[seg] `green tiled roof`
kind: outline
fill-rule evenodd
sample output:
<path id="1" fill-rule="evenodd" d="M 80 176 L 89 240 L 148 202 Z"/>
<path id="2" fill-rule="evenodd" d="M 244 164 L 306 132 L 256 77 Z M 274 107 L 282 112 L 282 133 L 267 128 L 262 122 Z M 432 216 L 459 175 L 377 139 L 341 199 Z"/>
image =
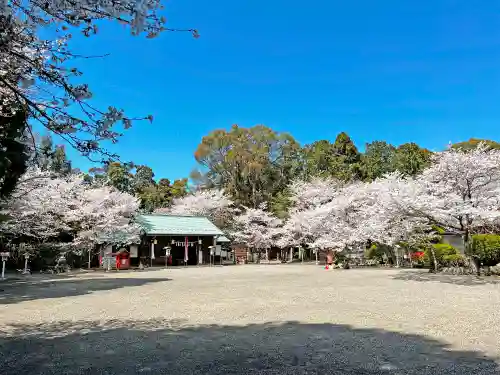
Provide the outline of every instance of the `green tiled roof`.
<path id="1" fill-rule="evenodd" d="M 147 235 L 196 235 L 217 236 L 225 234 L 205 217 L 191 216 L 158 215 L 157 215 L 139 215 L 136 220 L 144 229 Z"/>
<path id="2" fill-rule="evenodd" d="M 226 243 L 231 242 L 227 237 L 223 236 L 219 236 L 217 239 L 217 242 L 220 243 Z"/>

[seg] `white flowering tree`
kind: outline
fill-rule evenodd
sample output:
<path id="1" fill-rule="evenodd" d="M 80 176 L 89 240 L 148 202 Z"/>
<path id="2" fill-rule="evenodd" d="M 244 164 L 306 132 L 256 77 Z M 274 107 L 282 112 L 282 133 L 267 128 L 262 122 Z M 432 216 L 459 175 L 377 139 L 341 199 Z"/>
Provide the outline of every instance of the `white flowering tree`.
<path id="1" fill-rule="evenodd" d="M 315 178 L 310 181 L 297 180 L 292 183 L 289 188 L 291 193 L 290 200 L 293 204 L 288 218 L 281 229 L 281 234 L 279 239 L 277 245 L 283 248 L 290 246 L 295 247 L 311 242 L 317 233 L 317 227 L 321 221 L 322 215 L 321 207 L 331 201 L 334 197 L 338 195 L 341 187 L 340 182 L 333 179 Z"/>
<path id="2" fill-rule="evenodd" d="M 432 165 L 416 178 L 396 181 L 396 185 L 388 193 L 386 204 L 395 207 L 404 217 L 422 219 L 462 233 L 467 247 L 471 234 L 489 225 L 497 225 L 500 217 L 500 150 L 489 150 L 486 145 L 480 145 L 477 149 L 467 152 L 460 150 L 451 149 L 435 155 Z"/>
<path id="3" fill-rule="evenodd" d="M 21 178 L 16 188 L 9 199 L 3 203 L 2 213 L 5 217 L 0 226 L 3 236 L 10 238 L 20 238 L 44 242 L 51 238 L 56 237 L 62 232 L 71 230 L 66 219 L 66 215 L 69 210 L 69 202 L 67 198 L 74 191 L 79 191 L 79 180 L 75 178 L 65 179 L 55 178 L 48 172 L 43 172 L 38 169 L 30 169 Z"/>
<path id="4" fill-rule="evenodd" d="M 372 204 L 367 193 L 367 188 L 368 184 L 360 183 L 355 183 L 339 188 L 336 195 L 328 202 L 312 210 L 309 220 L 309 225 L 313 224 L 312 235 L 308 243 L 311 247 L 317 250 L 339 252 L 347 250 L 357 246 L 362 245 L 369 239 L 372 234 L 374 229 L 366 224 L 368 216 L 366 214 Z"/>
<path id="5" fill-rule="evenodd" d="M 317 177 L 309 181 L 297 180 L 292 183 L 289 188 L 290 192 L 290 200 L 293 204 L 293 209 L 297 211 L 303 210 L 310 208 L 317 207 L 330 201 L 339 193 L 342 183 L 336 179 L 328 178 L 321 178 Z"/>
<path id="6" fill-rule="evenodd" d="M 25 241 L 42 243 L 50 240 L 54 241 L 63 232 L 72 234 L 74 238 L 72 245 L 77 249 L 90 251 L 95 245 L 104 243 L 121 244 L 138 243 L 140 234 L 140 227 L 133 223 L 133 218 L 139 207 L 138 199 L 128 194 L 119 192 L 109 187 L 94 188 L 85 183 L 82 175 L 72 175 L 66 178 L 53 176 L 49 173 L 33 169 L 25 174 L 14 192 L 8 201 L 4 202 L 3 214 L 6 218 L 1 224 L 0 229 L 5 236 L 14 239 L 21 239 Z"/>
<path id="7" fill-rule="evenodd" d="M 141 227 L 137 224 L 133 222 L 134 217 L 138 210 L 141 202 L 135 197 L 127 193 L 120 192 L 113 188 L 107 187 L 91 188 L 87 187 L 83 189 L 79 193 L 72 196 L 71 205 L 72 210 L 68 211 L 66 217 L 71 226 L 75 230 L 76 234 L 73 242 L 76 248 L 89 253 L 89 267 L 92 252 L 98 244 L 110 244 L 127 245 L 140 243 Z"/>
<path id="8" fill-rule="evenodd" d="M 188 31 L 197 36 L 196 30 L 182 30 L 165 28 L 165 18 L 161 14 L 162 5 L 159 0 L 137 0 L 111 1 L 99 0 L 67 1 L 1 0 L 0 5 L 0 115 L 8 117 L 18 110 L 25 109 L 33 120 L 60 136 L 83 154 L 89 155 L 97 151 L 105 152 L 98 146 L 101 140 L 116 140 L 120 133 L 112 127 L 119 121 L 125 129 L 130 127 L 133 119 L 126 116 L 121 109 L 110 107 L 106 110 L 100 110 L 89 103 L 92 93 L 87 84 L 74 81 L 83 73 L 70 65 L 72 61 L 84 58 L 94 58 L 103 56 L 83 56 L 73 52 L 70 48 L 72 32 L 81 33 L 89 38 L 98 32 L 98 24 L 103 21 L 116 21 L 129 27 L 133 35 L 146 34 L 149 39 L 164 31 Z M 56 39 L 48 39 L 47 35 L 56 35 Z"/>
<path id="9" fill-rule="evenodd" d="M 100 244 L 106 243 L 126 245 L 139 242 L 140 232 L 140 227 L 133 223 L 133 219 L 139 208 L 140 204 L 139 200 L 135 197 L 127 193 L 122 193 L 108 186 L 96 188 L 84 188 L 78 195 L 74 195 L 71 203 L 72 209 L 67 213 L 66 218 L 77 231 L 75 242 L 77 244 L 81 243 Z"/>
<path id="10" fill-rule="evenodd" d="M 337 252 L 365 245 L 370 240 L 393 245 L 407 236 L 416 226 L 421 224 L 421 219 L 405 217 L 390 197 L 388 191 L 404 182 L 400 177 L 390 176 L 391 178 L 378 180 L 372 183 L 354 183 L 343 186 L 333 180 L 317 180 L 312 183 L 295 183 L 290 190 L 296 193 L 291 197 L 296 204 L 291 211 L 290 217 L 282 228 L 282 236 L 279 242 L 280 246 L 298 246 L 305 243 L 316 250 L 327 250 Z"/>
<path id="11" fill-rule="evenodd" d="M 259 254 L 264 249 L 266 253 L 266 260 L 269 260 L 269 255 L 268 251 L 272 246 L 276 244 L 281 233 L 280 227 L 282 223 L 280 219 L 277 218 L 266 210 L 265 204 L 263 204 L 258 208 L 247 208 L 245 212 L 235 218 L 235 230 L 231 233 L 237 242 L 245 243 L 250 249 Z"/>
<path id="12" fill-rule="evenodd" d="M 420 190 L 417 192 L 427 197 L 426 202 L 413 202 L 412 207 L 416 213 L 423 213 L 436 222 L 448 228 L 459 230 L 464 233 L 465 239 L 468 240 L 469 234 L 484 225 L 497 222 L 500 216 L 500 150 L 489 150 L 485 144 L 472 151 L 468 152 L 452 149 L 436 155 L 433 165 L 425 171 L 417 180 Z"/>
<path id="13" fill-rule="evenodd" d="M 172 207 L 162 208 L 155 211 L 157 213 L 162 213 L 174 215 L 203 216 L 208 218 L 223 230 L 227 230 L 231 228 L 234 218 L 238 211 L 235 206 L 232 200 L 226 196 L 223 190 L 213 189 L 207 190 L 200 190 L 180 198 L 174 199 Z"/>

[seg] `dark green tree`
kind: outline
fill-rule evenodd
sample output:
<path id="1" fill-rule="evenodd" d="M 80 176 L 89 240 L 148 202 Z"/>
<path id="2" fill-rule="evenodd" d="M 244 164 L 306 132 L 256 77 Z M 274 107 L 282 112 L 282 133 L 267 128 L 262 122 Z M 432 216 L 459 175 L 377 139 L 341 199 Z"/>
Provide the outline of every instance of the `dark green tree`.
<path id="1" fill-rule="evenodd" d="M 396 148 L 384 141 L 374 141 L 374 142 L 366 144 L 365 151 L 361 159 L 361 168 L 363 179 L 369 181 L 382 177 L 385 174 L 395 171 L 395 162 Z"/>
<path id="2" fill-rule="evenodd" d="M 53 153 L 54 152 L 53 147 L 53 141 L 51 135 L 47 135 L 42 137 L 39 143 L 36 147 L 37 148 L 36 152 L 35 161 L 39 168 L 43 170 L 49 170 Z"/>
<path id="3" fill-rule="evenodd" d="M 405 175 L 410 176 L 415 176 L 421 172 L 430 164 L 431 158 L 432 153 L 428 150 L 420 147 L 415 143 L 406 143 L 396 148 L 395 161 L 395 168 L 400 172 Z"/>
<path id="4" fill-rule="evenodd" d="M 223 130 L 216 130 L 203 138 L 195 153 L 195 160 L 207 171 L 203 179 L 210 186 L 224 189 L 236 203 L 251 207 L 256 207 L 265 202 L 287 186 L 291 180 L 297 176 L 297 161 L 300 151 L 300 146 L 290 135 L 278 133 L 267 127 L 260 125 L 249 128 L 244 128 L 234 125 L 229 131 Z"/>
<path id="5" fill-rule="evenodd" d="M 283 219 L 287 218 L 289 210 L 292 205 L 292 201 L 290 199 L 290 194 L 287 188 L 284 190 L 279 192 L 274 196 L 271 199 L 269 203 L 269 211 L 274 214 L 277 218 Z"/>
<path id="6" fill-rule="evenodd" d="M 135 167 L 135 173 L 133 177 L 133 187 L 136 192 L 139 192 L 144 189 L 151 186 L 155 185 L 154 176 L 153 170 L 149 167 L 144 165 L 140 165 Z"/>
<path id="7" fill-rule="evenodd" d="M 333 145 L 333 151 L 337 157 L 342 157 L 346 163 L 353 164 L 359 162 L 360 155 L 356 147 L 346 132 L 342 132 L 338 134 Z"/>
<path id="8" fill-rule="evenodd" d="M 122 192 L 130 193 L 134 193 L 133 184 L 133 175 L 131 171 L 134 166 L 129 163 L 112 162 L 106 165 L 105 171 L 106 173 L 107 184 L 114 187 Z"/>
<path id="9" fill-rule="evenodd" d="M 335 173 L 335 154 L 333 144 L 326 140 L 320 140 L 308 145 L 303 148 L 303 176 L 307 179 L 313 176 L 333 176 Z"/>
<path id="10" fill-rule="evenodd" d="M 361 174 L 360 163 L 361 156 L 356 147 L 346 132 L 342 132 L 337 136 L 333 146 L 333 151 L 335 156 L 333 168 L 334 172 L 332 176 L 344 181 L 347 181 L 360 178 Z"/>
<path id="11" fill-rule="evenodd" d="M 0 117 L 0 198 L 4 198 L 8 197 L 15 187 L 19 179 L 26 171 L 29 159 L 29 151 L 24 135 L 27 125 L 27 119 L 26 114 L 22 111 L 18 111 L 13 117 Z"/>
<path id="12" fill-rule="evenodd" d="M 49 169 L 53 172 L 60 175 L 69 175 L 72 171 L 71 162 L 67 158 L 64 146 L 58 144 L 53 152 L 51 157 Z"/>
<path id="13" fill-rule="evenodd" d="M 67 175 L 72 173 L 72 165 L 70 160 L 68 160 L 64 145 L 55 145 L 50 134 L 41 137 L 41 138 L 35 147 L 34 162 L 41 170 L 52 172 L 59 175 Z"/>
<path id="14" fill-rule="evenodd" d="M 186 178 L 182 178 L 184 179 L 179 179 L 175 180 L 173 184 L 170 186 L 170 190 L 172 199 L 179 198 L 184 196 L 187 195 L 188 191 L 188 179 Z"/>

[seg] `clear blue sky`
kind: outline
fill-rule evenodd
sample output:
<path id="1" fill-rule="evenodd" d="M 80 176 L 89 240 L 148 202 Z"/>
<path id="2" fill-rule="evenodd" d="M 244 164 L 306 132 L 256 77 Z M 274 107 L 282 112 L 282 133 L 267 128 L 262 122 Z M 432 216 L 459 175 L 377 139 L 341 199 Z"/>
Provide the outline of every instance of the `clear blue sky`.
<path id="1" fill-rule="evenodd" d="M 94 39 L 75 38 L 74 52 L 95 54 L 111 53 L 107 59 L 86 62 L 81 67 L 95 94 L 94 103 L 100 106 L 111 104 L 123 108 L 132 116 L 154 114 L 154 123 L 136 123 L 112 150 L 118 152 L 123 159 L 151 166 L 157 177 L 177 178 L 187 176 L 195 164 L 192 154 L 201 138 L 215 128 L 226 128 L 235 123 L 245 127 L 261 123 L 280 131 L 289 132 L 303 144 L 323 138 L 333 140 L 338 132 L 346 131 L 361 150 L 366 142 L 383 139 L 395 144 L 413 141 L 431 149 L 441 149 L 450 141 L 462 141 L 474 136 L 499 140 L 500 96 L 500 3 L 493 1 L 474 2 L 465 0 L 448 1 L 354 0 L 347 1 L 313 0 L 306 2 L 275 0 L 229 1 L 169 0 L 165 5 L 170 27 L 196 27 L 202 36 L 196 40 L 186 34 L 166 33 L 153 40 L 132 36 L 119 25 L 106 25 Z M 69 151 L 75 166 L 86 170 L 90 164 Z"/>

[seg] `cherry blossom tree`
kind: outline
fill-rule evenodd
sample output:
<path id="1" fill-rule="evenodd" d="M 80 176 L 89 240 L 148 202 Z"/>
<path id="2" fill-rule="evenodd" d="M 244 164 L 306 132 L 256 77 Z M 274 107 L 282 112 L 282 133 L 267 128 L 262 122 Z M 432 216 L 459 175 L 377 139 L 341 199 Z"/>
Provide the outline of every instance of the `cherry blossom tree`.
<path id="1" fill-rule="evenodd" d="M 5 237 L 34 242 L 45 242 L 49 240 L 56 240 L 61 233 L 65 232 L 73 235 L 74 239 L 71 245 L 76 249 L 84 249 L 88 250 L 101 243 L 123 244 L 138 243 L 141 228 L 133 222 L 133 218 L 139 207 L 139 200 L 129 194 L 119 192 L 109 187 L 103 187 L 95 188 L 85 183 L 82 175 L 72 175 L 68 177 L 54 176 L 48 172 L 43 172 L 38 169 L 30 169 L 22 178 L 18 186 L 8 201 L 4 202 L 4 208 L 2 212 L 7 218 L 1 224 L 0 229 Z"/>
<path id="2" fill-rule="evenodd" d="M 282 223 L 280 219 L 277 218 L 270 213 L 266 211 L 266 204 L 262 204 L 257 208 L 247 208 L 245 212 L 235 218 L 235 230 L 231 233 L 237 242 L 245 243 L 248 247 L 259 254 L 262 250 L 266 250 L 266 260 L 269 260 L 268 249 L 277 243 L 277 241 L 281 233 L 280 227 Z"/>
<path id="3" fill-rule="evenodd" d="M 360 244 L 364 244 L 374 231 L 371 227 L 365 226 L 367 206 L 371 203 L 368 198 L 366 190 L 368 185 L 364 183 L 354 183 L 342 187 L 338 189 L 337 193 L 329 202 L 319 206 L 312 211 L 309 223 L 313 225 L 312 230 L 313 235 L 309 244 L 313 248 L 338 252 L 343 251 Z"/>
<path id="4" fill-rule="evenodd" d="M 317 209 L 332 200 L 339 192 L 341 185 L 339 181 L 333 179 L 323 178 L 315 178 L 310 181 L 299 180 L 293 181 L 289 188 L 291 193 L 290 200 L 293 204 L 288 218 L 281 229 L 281 235 L 277 245 L 281 247 L 298 246 L 310 242 L 316 233 L 316 228 L 321 219 L 321 209 Z"/>
<path id="5" fill-rule="evenodd" d="M 16 188 L 10 198 L 4 203 L 2 213 L 6 218 L 1 224 L 1 230 L 4 236 L 11 238 L 24 238 L 43 242 L 51 238 L 56 237 L 62 232 L 71 230 L 66 220 L 66 214 L 69 209 L 68 195 L 73 191 L 79 191 L 78 185 L 80 181 L 76 178 L 65 179 L 55 178 L 48 172 L 43 172 L 38 169 L 30 169 L 26 174 L 22 176 Z"/>
<path id="6" fill-rule="evenodd" d="M 296 194 L 292 199 L 298 203 L 292 210 L 289 218 L 282 228 L 282 236 L 279 242 L 280 246 L 298 246 L 305 243 L 317 250 L 329 250 L 338 252 L 358 247 L 363 248 L 367 241 L 376 241 L 393 246 L 406 237 L 425 220 L 418 218 L 407 218 L 393 203 L 387 191 L 404 183 L 403 178 L 392 176 L 387 179 L 380 179 L 372 183 L 363 183 L 359 182 L 343 185 L 339 184 L 334 181 L 317 180 L 313 183 L 296 183 L 291 189 Z"/>
<path id="7" fill-rule="evenodd" d="M 138 210 L 140 205 L 139 199 L 127 193 L 120 192 L 113 188 L 107 186 L 96 188 L 85 188 L 78 194 L 73 195 L 71 203 L 72 210 L 67 213 L 66 217 L 76 232 L 75 238 L 73 242 L 76 249 L 88 252 L 89 257 L 88 266 L 90 268 L 91 257 L 96 245 L 105 244 L 110 244 L 127 245 L 140 243 L 141 228 L 138 224 L 133 222 L 134 217 Z"/>
<path id="8" fill-rule="evenodd" d="M 462 233 L 467 249 L 470 239 L 470 235 L 488 225 L 497 225 L 500 217 L 500 203 L 499 199 L 500 187 L 500 150 L 488 149 L 486 145 L 481 145 L 474 150 L 466 151 L 451 149 L 434 155 L 433 164 L 415 179 L 393 180 L 396 186 L 385 191 L 387 197 L 385 201 L 387 205 L 391 205 L 407 218 L 419 218 Z M 475 262 L 476 270 L 479 270 L 477 262 Z"/>
<path id="9" fill-rule="evenodd" d="M 1 0 L 0 5 L 0 115 L 9 117 L 18 110 L 25 110 L 33 120 L 64 139 L 83 154 L 87 156 L 99 151 L 111 156 L 99 146 L 100 141 L 107 140 L 116 141 L 121 132 L 112 127 L 120 122 L 125 130 L 130 127 L 134 119 L 126 116 L 123 110 L 113 107 L 103 111 L 95 107 L 88 101 L 93 96 L 88 84 L 74 80 L 83 74 L 70 64 L 79 59 L 97 58 L 103 56 L 82 56 L 69 49 L 73 31 L 81 32 L 86 38 L 98 33 L 98 24 L 103 21 L 116 21 L 129 27 L 133 35 L 146 34 L 149 39 L 164 31 L 187 31 L 198 37 L 196 30 L 171 29 L 165 26 L 165 18 L 161 13 L 162 6 L 159 0 L 128 0 L 117 2 L 97 0 L 72 1 Z M 54 39 L 49 39 L 44 36 L 53 34 L 58 36 Z M 152 120 L 152 116 L 145 116 L 146 119 Z"/>
<path id="10" fill-rule="evenodd" d="M 141 227 L 137 224 L 133 223 L 133 219 L 139 208 L 140 204 L 139 200 L 135 197 L 127 193 L 120 192 L 110 187 L 105 186 L 98 188 L 85 188 L 80 191 L 78 195 L 73 195 L 73 199 L 71 205 L 73 209 L 67 213 L 66 218 L 77 230 L 77 234 L 75 240 L 75 244 L 89 244 L 91 245 L 107 243 L 116 244 L 126 244 L 138 243 L 140 240 Z"/>
<path id="11" fill-rule="evenodd" d="M 174 199 L 172 207 L 162 208 L 155 211 L 157 213 L 163 213 L 175 215 L 204 216 L 208 218 L 219 227 L 224 230 L 231 228 L 234 218 L 238 211 L 231 199 L 226 196 L 223 190 L 214 189 L 200 190 L 180 198 Z"/>

